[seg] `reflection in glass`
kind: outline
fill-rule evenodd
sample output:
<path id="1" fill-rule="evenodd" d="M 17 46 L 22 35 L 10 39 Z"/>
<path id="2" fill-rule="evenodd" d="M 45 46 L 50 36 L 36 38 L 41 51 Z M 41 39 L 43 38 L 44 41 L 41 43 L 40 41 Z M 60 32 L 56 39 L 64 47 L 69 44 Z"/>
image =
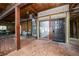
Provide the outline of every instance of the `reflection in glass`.
<path id="1" fill-rule="evenodd" d="M 36 37 L 36 24 L 35 19 L 32 19 L 32 36 Z"/>
<path id="2" fill-rule="evenodd" d="M 42 21 L 44 22 L 40 22 L 40 37 L 47 38 L 49 34 L 49 21 Z"/>
<path id="3" fill-rule="evenodd" d="M 7 28 L 7 26 L 0 26 L 0 30 L 6 30 Z"/>

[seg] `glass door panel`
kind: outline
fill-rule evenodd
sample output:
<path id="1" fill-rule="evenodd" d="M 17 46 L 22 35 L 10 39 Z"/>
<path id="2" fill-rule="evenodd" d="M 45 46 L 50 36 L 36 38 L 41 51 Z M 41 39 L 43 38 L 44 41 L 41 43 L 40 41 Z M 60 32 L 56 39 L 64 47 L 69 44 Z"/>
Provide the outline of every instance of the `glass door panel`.
<path id="1" fill-rule="evenodd" d="M 32 19 L 32 36 L 36 37 L 37 36 L 37 32 L 35 31 L 37 31 L 36 27 L 36 23 L 35 19 Z"/>
<path id="2" fill-rule="evenodd" d="M 48 38 L 49 34 L 49 21 L 41 21 L 40 24 L 40 37 L 44 38 Z"/>
<path id="3" fill-rule="evenodd" d="M 55 19 L 57 20 L 53 20 L 52 23 L 52 39 L 55 41 L 61 42 L 65 42 L 65 23 L 64 19 Z"/>

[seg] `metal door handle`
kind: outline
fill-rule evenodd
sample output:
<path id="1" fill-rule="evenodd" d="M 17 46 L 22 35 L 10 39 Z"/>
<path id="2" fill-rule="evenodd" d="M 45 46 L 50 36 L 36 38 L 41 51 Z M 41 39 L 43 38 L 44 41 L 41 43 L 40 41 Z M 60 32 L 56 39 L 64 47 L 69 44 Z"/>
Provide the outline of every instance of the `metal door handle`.
<path id="1" fill-rule="evenodd" d="M 53 31 L 54 33 L 54 30 Z"/>

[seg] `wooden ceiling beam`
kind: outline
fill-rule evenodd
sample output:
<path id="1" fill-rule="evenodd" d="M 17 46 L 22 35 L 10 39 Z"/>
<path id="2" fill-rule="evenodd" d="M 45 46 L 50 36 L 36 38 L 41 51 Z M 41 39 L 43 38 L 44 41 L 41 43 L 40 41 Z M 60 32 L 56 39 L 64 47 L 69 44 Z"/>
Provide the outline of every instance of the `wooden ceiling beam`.
<path id="1" fill-rule="evenodd" d="M 5 11 L 0 17 L 0 19 L 2 19 L 12 12 L 15 8 L 17 6 L 21 4 L 15 4 L 15 5 L 10 8 L 10 9 Z"/>
<path id="2" fill-rule="evenodd" d="M 72 3 L 74 4 L 70 4 L 70 9 L 76 8 L 75 7 L 79 4 L 75 3 L 77 4 Z"/>
<path id="3" fill-rule="evenodd" d="M 36 11 L 32 6 L 30 8 L 35 12 L 33 13 L 37 13 L 37 9 Z"/>
<path id="4" fill-rule="evenodd" d="M 0 17 L 0 21 L 2 19 L 13 12 L 14 12 L 15 7 L 17 7 L 17 6 L 21 8 L 22 7 L 27 4 L 23 4 L 20 3 L 13 5 L 10 9 L 6 10 Z"/>

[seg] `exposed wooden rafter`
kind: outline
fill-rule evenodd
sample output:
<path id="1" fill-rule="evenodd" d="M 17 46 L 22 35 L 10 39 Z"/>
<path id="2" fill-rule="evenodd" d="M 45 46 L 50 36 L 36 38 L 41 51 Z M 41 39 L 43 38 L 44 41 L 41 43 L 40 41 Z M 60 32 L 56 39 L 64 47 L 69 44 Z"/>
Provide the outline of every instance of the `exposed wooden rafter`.
<path id="1" fill-rule="evenodd" d="M 70 4 L 70 9 L 76 8 L 75 7 L 79 4 L 75 3 L 77 4 L 74 3 L 72 4 Z"/>
<path id="2" fill-rule="evenodd" d="M 35 14 L 42 11 L 52 8 L 54 8 L 65 4 L 57 3 L 59 4 L 55 3 L 56 4 L 50 3 L 51 4 L 47 3 L 45 4 L 41 3 L 37 4 L 38 3 L 30 3 L 28 4 L 24 3 L 21 3 L 13 5 L 10 9 L 7 9 L 0 17 L 0 21 L 1 19 L 4 20 L 10 20 L 10 18 L 12 22 L 12 17 L 14 20 L 15 16 L 11 14 L 14 14 L 15 11 L 14 10 L 16 6 L 19 6 L 21 11 L 21 18 L 25 19 L 26 17 L 26 12 L 29 11 L 31 13 L 35 13 Z M 12 15 L 12 16 L 11 17 L 11 15 Z"/>
<path id="3" fill-rule="evenodd" d="M 0 17 L 0 21 L 2 19 L 13 12 L 14 12 L 15 7 L 19 6 L 20 7 L 24 6 L 25 5 L 27 4 L 23 4 L 19 3 L 14 5 L 9 9 L 7 9 Z"/>

